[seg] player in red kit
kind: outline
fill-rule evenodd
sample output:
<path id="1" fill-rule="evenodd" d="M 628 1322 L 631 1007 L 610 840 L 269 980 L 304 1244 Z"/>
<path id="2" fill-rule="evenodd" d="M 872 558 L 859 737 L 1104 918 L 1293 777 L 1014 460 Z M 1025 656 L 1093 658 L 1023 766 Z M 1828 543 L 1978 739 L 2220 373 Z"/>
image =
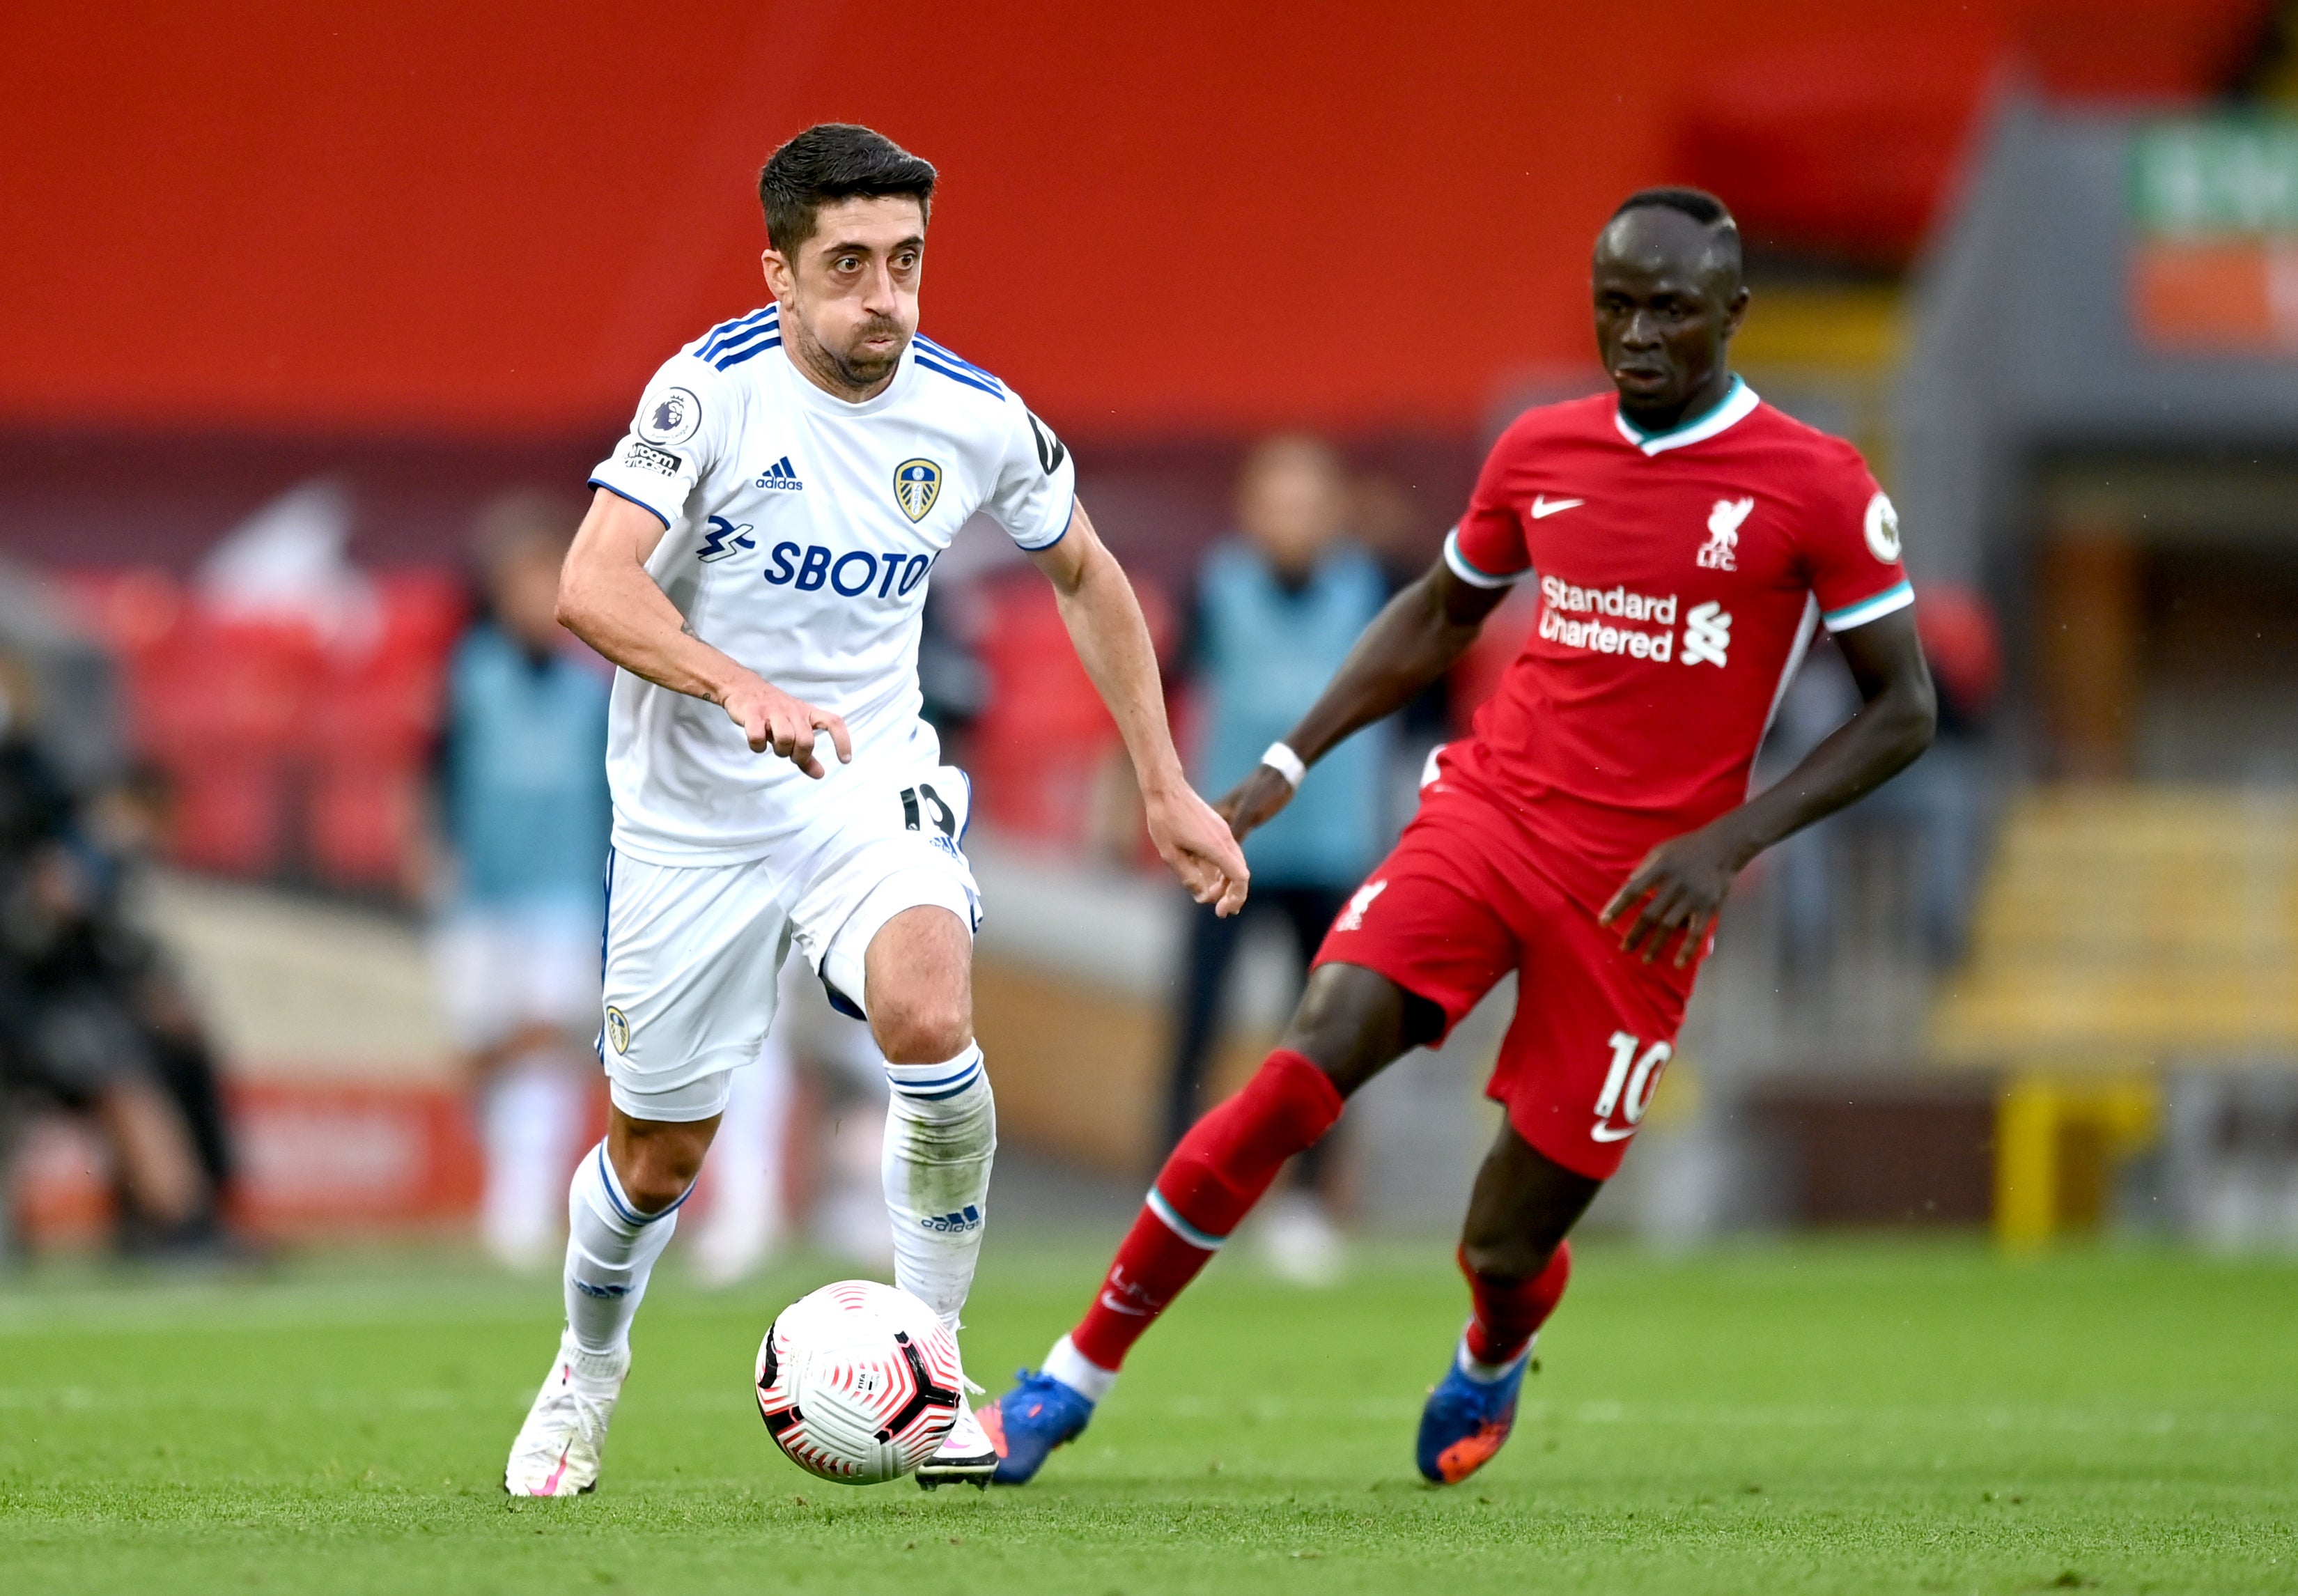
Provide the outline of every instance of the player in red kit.
<path id="1" fill-rule="evenodd" d="M 1285 806 L 1308 763 L 1444 674 L 1514 583 L 1538 583 L 1537 625 L 1467 738 L 1434 759 L 1416 818 L 1330 928 L 1292 1024 L 1251 1083 L 1198 1122 L 1165 1164 L 1085 1319 L 981 1418 L 1001 1456 L 996 1479 L 1021 1484 L 1084 1426 L 1132 1344 L 1233 1231 L 1289 1158 L 1323 1136 L 1354 1090 L 1409 1048 L 1439 1041 L 1505 973 L 1519 974 L 1518 1004 L 1487 1089 L 1507 1117 L 1476 1177 L 1459 1251 L 1473 1311 L 1449 1370 L 1423 1410 L 1418 1463 L 1432 1482 L 1466 1478 L 1507 1439 L 1534 1336 L 1562 1294 L 1571 1269 L 1566 1234 L 1619 1163 L 1666 1068 L 1715 919 L 1738 872 L 1763 849 L 1875 788 L 1929 745 L 1935 713 L 1891 507 L 1853 449 L 1766 406 L 1731 371 L 1726 349 L 1747 309 L 1737 229 L 1721 202 L 1698 191 L 1659 188 L 1631 196 L 1600 235 L 1591 268 L 1597 344 L 1616 393 L 1528 411 L 1496 443 L 1440 561 L 1384 610 L 1294 732 L 1218 806 L 1240 838 Z M 1863 707 L 1775 786 L 1749 798 L 1750 767 L 1781 690 L 1820 624 L 1831 631 L 1864 698 Z"/>

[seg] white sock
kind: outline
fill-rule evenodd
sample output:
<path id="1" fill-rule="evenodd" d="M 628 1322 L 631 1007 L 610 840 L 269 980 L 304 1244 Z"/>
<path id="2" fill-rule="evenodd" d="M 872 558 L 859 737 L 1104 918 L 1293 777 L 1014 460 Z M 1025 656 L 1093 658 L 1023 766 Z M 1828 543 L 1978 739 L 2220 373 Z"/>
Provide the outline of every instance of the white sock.
<path id="1" fill-rule="evenodd" d="M 579 1351 L 595 1356 L 618 1356 L 627 1349 L 629 1327 L 644 1294 L 650 1270 L 675 1229 L 679 1202 L 655 1214 L 640 1214 L 624 1192 L 602 1142 L 577 1165 L 568 1195 L 569 1230 L 564 1278 L 567 1323 Z"/>
<path id="2" fill-rule="evenodd" d="M 1484 1362 L 1472 1356 L 1465 1330 L 1456 1350 L 1456 1363 L 1460 1371 L 1472 1381 L 1487 1385 L 1497 1383 L 1522 1366 L 1531 1356 L 1537 1339 L 1537 1332 L 1519 1354 L 1503 1363 L 1495 1364 Z"/>
<path id="3" fill-rule="evenodd" d="M 793 1081 L 792 1060 L 778 1035 L 771 1031 L 753 1063 L 733 1072 L 728 1104 L 715 1137 L 706 1208 L 689 1244 L 696 1273 L 707 1284 L 725 1285 L 743 1278 L 765 1261 L 784 1230 L 784 1154 Z"/>
<path id="4" fill-rule="evenodd" d="M 1045 1359 L 1041 1372 L 1057 1380 L 1097 1404 L 1113 1386 L 1119 1373 L 1093 1363 L 1076 1349 L 1070 1336 L 1065 1334 L 1056 1342 Z"/>
<path id="5" fill-rule="evenodd" d="M 891 1088 L 880 1164 L 884 1195 L 891 1223 L 897 1285 L 925 1301 L 955 1332 L 972 1278 L 982 1236 L 996 1139 L 994 1100 L 978 1043 L 951 1060 L 931 1064 L 884 1066 Z"/>
<path id="6" fill-rule="evenodd" d="M 548 1049 L 524 1054 L 504 1066 L 486 1086 L 480 1104 L 480 1134 L 484 1166 L 484 1187 L 480 1208 L 481 1237 L 495 1257 L 514 1268 L 541 1268 L 559 1235 L 559 1195 L 580 1131 L 585 1088 L 558 1049 Z"/>

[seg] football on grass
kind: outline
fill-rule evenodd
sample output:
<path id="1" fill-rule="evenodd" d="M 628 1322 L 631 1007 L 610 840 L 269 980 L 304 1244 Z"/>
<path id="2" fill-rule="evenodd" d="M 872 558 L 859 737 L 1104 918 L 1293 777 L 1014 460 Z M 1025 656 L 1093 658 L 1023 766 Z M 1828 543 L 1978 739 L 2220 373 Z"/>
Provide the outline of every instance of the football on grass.
<path id="1" fill-rule="evenodd" d="M 929 1306 L 910 1293 L 876 1282 L 856 1280 L 828 1285 L 791 1304 L 773 1321 L 759 1348 L 756 1368 L 756 1397 L 768 1432 L 784 1453 L 801 1468 L 824 1479 L 858 1484 L 880 1483 L 910 1474 L 938 1450 L 954 1423 L 961 1399 L 960 1360 L 955 1337 Z"/>

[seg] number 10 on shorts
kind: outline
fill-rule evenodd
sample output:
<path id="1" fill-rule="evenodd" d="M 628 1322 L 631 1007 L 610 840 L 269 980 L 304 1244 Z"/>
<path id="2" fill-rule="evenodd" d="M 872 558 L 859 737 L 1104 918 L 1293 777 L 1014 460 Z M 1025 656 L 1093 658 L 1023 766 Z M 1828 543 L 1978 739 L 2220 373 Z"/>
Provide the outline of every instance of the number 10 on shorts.
<path id="1" fill-rule="evenodd" d="M 1641 1038 L 1624 1031 L 1615 1031 L 1609 1038 L 1612 1057 L 1607 1077 L 1594 1107 L 1596 1121 L 1590 1134 L 1596 1142 L 1620 1141 L 1633 1136 L 1648 1109 L 1665 1066 L 1673 1054 L 1672 1044 L 1661 1040 L 1641 1049 Z"/>

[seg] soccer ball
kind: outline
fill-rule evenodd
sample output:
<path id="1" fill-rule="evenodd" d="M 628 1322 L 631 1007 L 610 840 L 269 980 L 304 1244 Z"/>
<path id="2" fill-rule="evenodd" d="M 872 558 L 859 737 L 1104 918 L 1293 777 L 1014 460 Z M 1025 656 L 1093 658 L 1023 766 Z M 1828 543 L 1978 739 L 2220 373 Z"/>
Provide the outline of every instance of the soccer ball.
<path id="1" fill-rule="evenodd" d="M 827 1480 L 859 1484 L 880 1483 L 910 1474 L 939 1449 L 962 1402 L 960 1361 L 955 1338 L 931 1309 L 912 1294 L 876 1282 L 852 1279 L 822 1287 L 789 1306 L 775 1319 L 760 1345 L 756 1366 L 756 1392 L 766 1429 L 782 1451 L 799 1467 Z"/>

